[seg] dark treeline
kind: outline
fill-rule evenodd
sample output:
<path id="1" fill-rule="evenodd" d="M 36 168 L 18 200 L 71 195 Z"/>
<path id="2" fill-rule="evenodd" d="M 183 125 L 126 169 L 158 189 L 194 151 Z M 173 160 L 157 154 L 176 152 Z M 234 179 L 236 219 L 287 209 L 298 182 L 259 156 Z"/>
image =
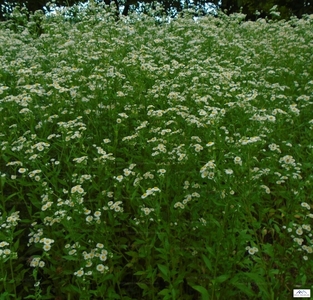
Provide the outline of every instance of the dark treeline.
<path id="1" fill-rule="evenodd" d="M 199 15 L 205 15 L 209 11 L 204 7 L 210 6 L 220 10 L 227 14 L 241 12 L 246 15 L 246 20 L 255 20 L 260 17 L 270 17 L 270 9 L 277 4 L 277 10 L 280 14 L 280 18 L 285 19 L 289 19 L 292 15 L 301 18 L 303 14 L 313 14 L 313 0 L 221 0 L 196 0 L 192 1 L 188 0 L 160 0 L 156 2 L 162 5 L 164 13 L 171 16 L 174 16 L 184 9 L 193 7 L 197 9 Z M 12 7 L 16 5 L 27 8 L 28 12 L 32 13 L 38 10 L 44 10 L 47 0 L 0 0 L 1 5 L 0 14 L 0 20 L 2 21 L 8 19 L 8 14 L 12 11 Z M 117 14 L 121 13 L 126 16 L 132 11 L 138 10 L 139 6 L 139 2 L 143 2 L 150 7 L 153 7 L 153 0 L 94 0 L 97 2 L 102 2 L 109 6 L 113 2 L 117 8 Z M 83 0 L 78 1 L 72 0 L 55 0 L 55 4 L 58 6 L 72 6 L 76 4 L 87 2 Z"/>

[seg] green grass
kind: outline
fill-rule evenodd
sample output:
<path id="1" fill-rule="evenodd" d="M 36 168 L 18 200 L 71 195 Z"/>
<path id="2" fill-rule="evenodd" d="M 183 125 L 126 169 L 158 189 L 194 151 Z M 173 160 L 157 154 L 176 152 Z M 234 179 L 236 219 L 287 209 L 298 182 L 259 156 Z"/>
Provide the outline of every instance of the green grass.
<path id="1" fill-rule="evenodd" d="M 38 36 L 31 22 L 15 28 L 10 22 L 1 24 L 0 37 L 0 150 L 1 191 L 0 274 L 0 299 L 290 299 L 294 288 L 309 288 L 313 287 L 312 236 L 313 146 L 313 62 L 312 58 L 313 22 L 312 15 L 299 20 L 240 22 L 241 15 L 205 17 L 195 22 L 191 17 L 179 18 L 169 23 L 157 25 L 152 17 L 135 16 L 116 22 L 110 12 L 94 7 L 89 14 L 74 22 L 64 21 L 63 16 L 41 17 L 42 34 Z"/>

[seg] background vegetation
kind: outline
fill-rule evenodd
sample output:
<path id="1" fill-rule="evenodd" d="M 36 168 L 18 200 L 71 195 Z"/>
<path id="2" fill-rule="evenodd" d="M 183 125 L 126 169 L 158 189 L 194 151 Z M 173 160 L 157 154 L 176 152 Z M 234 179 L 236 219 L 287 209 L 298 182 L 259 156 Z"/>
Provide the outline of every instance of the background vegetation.
<path id="1" fill-rule="evenodd" d="M 157 1 L 151 0 L 145 0 L 141 1 L 133 0 L 95 0 L 96 3 L 108 5 L 113 4 L 117 7 L 116 18 L 119 18 L 121 14 L 125 16 L 135 11 L 148 11 L 156 8 L 156 3 L 160 6 L 163 14 L 174 17 L 180 12 L 185 9 L 194 9 L 194 14 L 200 16 L 212 13 L 212 8 L 215 12 L 218 9 L 229 15 L 229 14 L 242 12 L 246 15 L 245 20 L 255 20 L 260 17 L 264 18 L 267 17 L 271 18 L 272 14 L 270 13 L 273 6 L 277 6 L 277 13 L 282 18 L 286 20 L 293 16 L 300 18 L 305 14 L 313 14 L 313 2 L 306 0 L 245 0 L 161 0 Z M 54 8 L 50 5 L 46 5 L 47 0 L 0 0 L 3 2 L 0 8 L 0 20 L 6 20 L 16 5 L 27 8 L 27 11 L 33 13 L 37 10 L 41 10 L 47 12 Z M 52 3 L 56 6 L 64 6 L 71 7 L 71 14 L 76 14 L 81 2 L 87 4 L 88 0 L 53 0 Z"/>
<path id="2" fill-rule="evenodd" d="M 290 299 L 293 288 L 312 288 L 312 220 L 313 102 L 312 15 L 285 21 L 260 19 L 255 22 L 244 22 L 244 14 L 209 16 L 194 21 L 194 12 L 185 11 L 169 23 L 165 17 L 156 19 L 160 11 L 150 11 L 146 14 L 132 14 L 117 21 L 114 7 L 103 7 L 92 3 L 87 10 L 80 12 L 75 20 L 64 18 L 65 10 L 48 17 L 36 12 L 33 16 L 40 18 L 43 33 L 39 32 L 35 22 L 19 10 L 15 10 L 16 19 L 1 23 L 0 38 L 0 150 L 0 208 L 0 296 L 4 299 Z"/>

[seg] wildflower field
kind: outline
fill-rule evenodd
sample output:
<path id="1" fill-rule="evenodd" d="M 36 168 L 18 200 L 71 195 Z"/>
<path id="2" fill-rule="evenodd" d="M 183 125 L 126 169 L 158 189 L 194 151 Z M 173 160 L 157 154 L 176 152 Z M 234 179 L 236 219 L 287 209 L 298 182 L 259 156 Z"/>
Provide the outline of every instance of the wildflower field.
<path id="1" fill-rule="evenodd" d="M 243 22 L 242 14 L 209 16 L 195 20 L 186 12 L 170 22 L 157 21 L 150 15 L 133 15 L 116 21 L 110 8 L 92 5 L 74 21 L 65 19 L 61 13 L 49 17 L 38 14 L 33 15 L 41 22 L 42 33 L 38 34 L 34 20 L 19 25 L 3 21 L 0 30 L 0 191 L 0 299 L 121 299 L 126 300 L 153 299 L 291 299 L 293 288 L 313 288 L 313 238 L 312 234 L 313 208 L 313 15 L 287 21 L 259 19 L 255 22 Z"/>

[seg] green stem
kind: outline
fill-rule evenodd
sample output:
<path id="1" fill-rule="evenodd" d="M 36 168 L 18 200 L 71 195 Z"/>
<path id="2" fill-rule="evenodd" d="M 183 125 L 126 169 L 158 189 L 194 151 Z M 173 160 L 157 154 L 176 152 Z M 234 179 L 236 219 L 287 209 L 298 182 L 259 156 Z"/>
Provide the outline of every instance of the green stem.
<path id="1" fill-rule="evenodd" d="M 253 224 L 253 217 L 248 205 L 245 198 L 244 202 L 245 204 L 245 209 L 248 214 L 248 218 L 250 219 L 249 223 L 252 224 Z M 253 234 L 255 237 L 255 239 L 259 249 L 261 249 L 261 242 L 255 230 L 253 230 Z M 271 285 L 270 278 L 269 280 L 268 272 L 266 272 L 266 276 L 267 287 L 270 287 Z M 266 263 L 261 259 L 262 268 L 266 271 L 268 270 Z M 271 291 L 268 290 L 269 295 L 273 294 L 271 292 Z M 272 300 L 272 297 L 271 298 Z"/>

